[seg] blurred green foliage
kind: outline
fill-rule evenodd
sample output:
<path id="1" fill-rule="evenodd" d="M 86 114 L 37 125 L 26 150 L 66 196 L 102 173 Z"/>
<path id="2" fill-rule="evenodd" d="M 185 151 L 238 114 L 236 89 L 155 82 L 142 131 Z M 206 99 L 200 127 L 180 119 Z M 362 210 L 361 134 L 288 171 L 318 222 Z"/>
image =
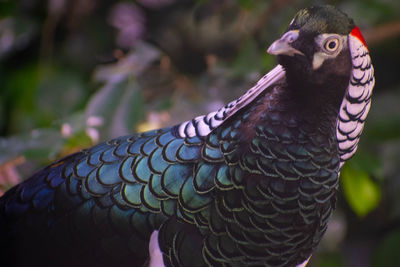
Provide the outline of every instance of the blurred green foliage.
<path id="1" fill-rule="evenodd" d="M 351 16 L 362 30 L 369 46 L 377 76 L 372 108 L 356 156 L 342 169 L 341 188 L 337 209 L 318 252 L 312 258 L 309 266 L 361 266 L 400 266 L 400 193 L 400 78 L 398 74 L 400 57 L 400 0 L 352 0 L 348 1 L 272 0 L 268 1 L 246 0 L 221 0 L 217 1 L 173 0 L 102 1 L 98 0 L 1 0 L 0 8 L 0 188 L 4 190 L 30 175 L 38 168 L 62 156 L 107 139 L 121 135 L 174 124 L 214 110 L 240 95 L 275 64 L 275 59 L 265 52 L 268 45 L 281 34 L 297 10 L 310 5 L 326 3 L 336 5 Z"/>
<path id="2" fill-rule="evenodd" d="M 381 190 L 379 186 L 371 180 L 369 173 L 362 169 L 358 169 L 354 168 L 352 164 L 347 164 L 349 165 L 344 166 L 341 172 L 341 181 L 343 189 L 344 194 L 348 203 L 352 209 L 358 216 L 363 217 L 376 208 L 381 198 Z"/>

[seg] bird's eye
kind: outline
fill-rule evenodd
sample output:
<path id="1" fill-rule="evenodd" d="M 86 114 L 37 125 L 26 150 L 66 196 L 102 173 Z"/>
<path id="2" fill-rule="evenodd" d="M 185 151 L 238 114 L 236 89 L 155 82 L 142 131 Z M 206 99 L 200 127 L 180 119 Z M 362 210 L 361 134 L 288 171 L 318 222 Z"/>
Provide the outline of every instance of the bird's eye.
<path id="1" fill-rule="evenodd" d="M 338 49 L 339 45 L 339 39 L 335 38 L 331 38 L 333 39 L 328 39 L 325 43 L 324 47 L 326 51 L 330 52 L 334 52 Z"/>

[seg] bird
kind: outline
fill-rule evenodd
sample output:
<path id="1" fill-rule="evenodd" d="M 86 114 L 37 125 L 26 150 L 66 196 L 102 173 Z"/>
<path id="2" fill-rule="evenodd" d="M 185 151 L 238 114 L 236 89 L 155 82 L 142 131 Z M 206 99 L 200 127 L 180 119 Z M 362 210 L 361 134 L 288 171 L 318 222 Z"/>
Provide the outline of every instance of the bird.
<path id="1" fill-rule="evenodd" d="M 296 14 L 281 37 L 270 45 L 267 52 L 277 58 L 277 65 L 242 96 L 213 112 L 173 126 L 116 138 L 65 157 L 38 171 L 26 180 L 7 191 L 0 199 L 0 260 L 8 266 L 267 266 L 305 266 L 323 237 L 336 203 L 340 171 L 343 165 L 356 151 L 371 103 L 371 96 L 375 81 L 369 50 L 359 29 L 351 18 L 334 6 L 305 7 Z"/>

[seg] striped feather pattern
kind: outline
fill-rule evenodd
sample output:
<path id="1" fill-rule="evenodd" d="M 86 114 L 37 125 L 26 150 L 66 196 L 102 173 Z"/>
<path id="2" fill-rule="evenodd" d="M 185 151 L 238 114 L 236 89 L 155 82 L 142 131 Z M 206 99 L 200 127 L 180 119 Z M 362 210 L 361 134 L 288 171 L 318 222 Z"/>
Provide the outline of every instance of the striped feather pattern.
<path id="1" fill-rule="evenodd" d="M 367 47 L 357 38 L 349 34 L 349 44 L 353 65 L 353 69 L 348 88 L 347 89 L 345 97 L 341 105 L 337 123 L 337 131 L 336 135 L 339 143 L 339 151 L 341 158 L 341 165 L 353 155 L 356 151 L 361 134 L 364 127 L 364 124 L 370 108 L 372 92 L 375 82 L 374 75 L 374 71 Z"/>
<path id="2" fill-rule="evenodd" d="M 281 65 L 277 65 L 276 67 L 260 79 L 255 86 L 250 89 L 242 96 L 236 100 L 233 101 L 216 111 L 210 113 L 206 115 L 199 116 L 191 120 L 184 122 L 177 126 L 177 131 L 181 137 L 206 136 L 214 129 L 224 122 L 227 119 L 233 115 L 241 109 L 253 101 L 256 97 L 262 93 L 273 84 L 284 78 L 285 72 Z"/>

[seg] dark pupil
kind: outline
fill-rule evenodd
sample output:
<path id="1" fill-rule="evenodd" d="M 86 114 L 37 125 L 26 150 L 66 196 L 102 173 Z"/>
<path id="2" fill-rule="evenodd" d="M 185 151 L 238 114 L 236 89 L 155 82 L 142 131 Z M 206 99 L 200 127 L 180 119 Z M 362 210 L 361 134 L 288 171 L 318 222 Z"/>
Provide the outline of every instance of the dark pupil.
<path id="1" fill-rule="evenodd" d="M 328 45 L 329 49 L 334 49 L 336 46 L 336 42 L 332 41 L 331 42 L 330 41 Z"/>

